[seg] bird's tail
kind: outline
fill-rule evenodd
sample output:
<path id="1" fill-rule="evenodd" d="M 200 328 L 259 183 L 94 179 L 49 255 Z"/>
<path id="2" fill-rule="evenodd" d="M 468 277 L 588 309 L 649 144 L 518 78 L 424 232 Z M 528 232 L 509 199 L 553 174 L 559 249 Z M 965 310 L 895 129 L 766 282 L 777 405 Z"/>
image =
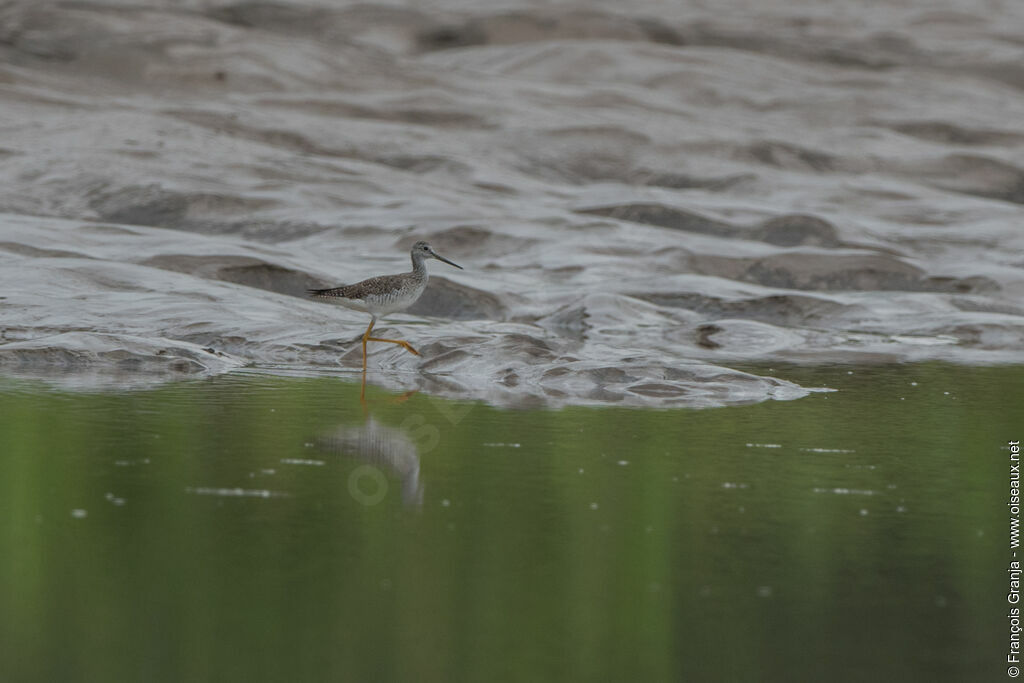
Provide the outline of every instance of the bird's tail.
<path id="1" fill-rule="evenodd" d="M 345 287 L 334 287 L 336 288 L 316 289 L 307 289 L 307 294 L 313 297 L 343 297 L 344 293 Z"/>

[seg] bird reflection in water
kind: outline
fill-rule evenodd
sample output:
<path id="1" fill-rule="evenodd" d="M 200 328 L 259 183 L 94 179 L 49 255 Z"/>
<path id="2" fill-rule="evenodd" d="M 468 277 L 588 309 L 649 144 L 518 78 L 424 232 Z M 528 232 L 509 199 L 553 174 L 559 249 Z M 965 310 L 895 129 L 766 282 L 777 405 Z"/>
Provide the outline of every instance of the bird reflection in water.
<path id="1" fill-rule="evenodd" d="M 364 366 L 361 376 L 361 382 L 360 401 L 365 415 L 368 415 L 368 408 L 370 401 L 367 400 L 366 395 L 367 371 Z M 412 396 L 418 392 L 418 390 L 410 390 L 396 397 L 391 397 L 385 400 L 389 403 L 402 403 L 406 401 Z"/>
<path id="2" fill-rule="evenodd" d="M 326 452 L 356 459 L 378 468 L 400 480 L 402 504 L 420 506 L 423 501 L 423 487 L 420 481 L 420 460 L 418 446 L 404 429 L 381 424 L 371 415 L 367 414 L 363 426 L 342 426 L 330 434 L 318 440 L 318 446 Z"/>

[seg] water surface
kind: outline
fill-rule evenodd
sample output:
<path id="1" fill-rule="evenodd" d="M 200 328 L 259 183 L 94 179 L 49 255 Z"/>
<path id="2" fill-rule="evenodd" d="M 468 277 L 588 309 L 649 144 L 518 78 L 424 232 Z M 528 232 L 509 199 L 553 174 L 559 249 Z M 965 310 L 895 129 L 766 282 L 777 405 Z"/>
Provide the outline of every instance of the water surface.
<path id="1" fill-rule="evenodd" d="M 289 378 L 250 372 L 127 392 L 70 392 L 29 380 L 0 380 L 0 656 L 11 681 L 459 680 L 972 680 L 1001 674 L 1006 640 L 1006 440 L 1020 437 L 1020 409 L 1012 404 L 1024 382 L 1024 368 L 973 368 L 928 364 L 913 366 L 756 369 L 798 382 L 838 389 L 792 401 L 703 410 L 596 408 L 506 411 L 478 404 L 370 390 L 368 407 L 360 406 L 358 386 L 335 377 Z"/>

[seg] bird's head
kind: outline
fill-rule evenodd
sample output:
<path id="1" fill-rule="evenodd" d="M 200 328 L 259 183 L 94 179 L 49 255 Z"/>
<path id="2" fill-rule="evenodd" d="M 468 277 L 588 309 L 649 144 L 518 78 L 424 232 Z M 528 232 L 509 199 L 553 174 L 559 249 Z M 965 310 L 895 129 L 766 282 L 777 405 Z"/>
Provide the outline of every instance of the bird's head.
<path id="1" fill-rule="evenodd" d="M 457 268 L 462 269 L 462 267 L 438 254 L 434 251 L 430 244 L 424 241 L 418 241 L 413 245 L 412 252 L 413 259 L 418 259 L 433 258 L 448 264 Z"/>

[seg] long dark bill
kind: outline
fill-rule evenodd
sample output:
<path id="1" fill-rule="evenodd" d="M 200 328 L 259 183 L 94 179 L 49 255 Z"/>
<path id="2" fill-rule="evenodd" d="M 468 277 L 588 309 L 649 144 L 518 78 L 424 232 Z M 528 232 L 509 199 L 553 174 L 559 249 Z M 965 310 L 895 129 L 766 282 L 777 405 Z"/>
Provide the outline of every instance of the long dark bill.
<path id="1" fill-rule="evenodd" d="M 459 269 L 463 269 L 462 267 L 455 263 L 439 255 L 436 252 L 432 254 L 435 258 Z"/>

